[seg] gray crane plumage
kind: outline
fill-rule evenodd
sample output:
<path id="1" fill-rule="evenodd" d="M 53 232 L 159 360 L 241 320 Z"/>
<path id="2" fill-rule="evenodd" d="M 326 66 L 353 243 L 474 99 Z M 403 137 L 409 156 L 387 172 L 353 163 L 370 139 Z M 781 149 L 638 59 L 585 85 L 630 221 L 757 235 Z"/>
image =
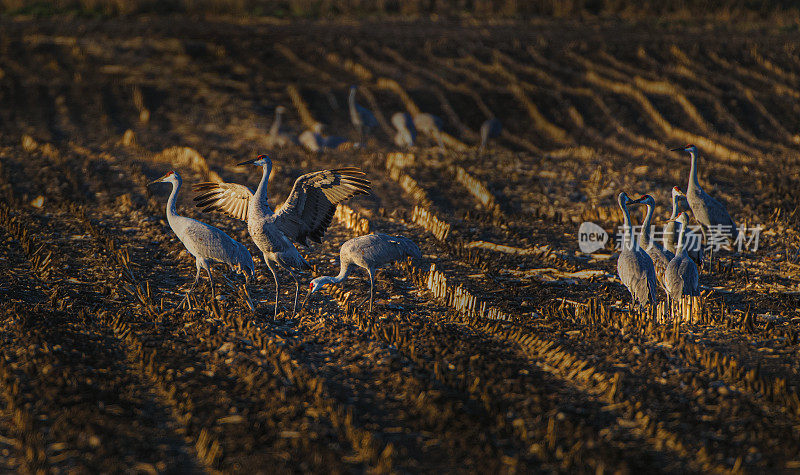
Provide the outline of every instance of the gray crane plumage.
<path id="1" fill-rule="evenodd" d="M 442 138 L 441 131 L 444 122 L 438 117 L 428 113 L 420 113 L 413 116 L 413 122 L 416 129 L 420 132 L 434 138 L 437 142 L 440 149 L 444 151 L 444 143 Z"/>
<path id="2" fill-rule="evenodd" d="M 246 285 L 254 273 L 254 262 L 251 255 L 245 246 L 233 239 L 218 228 L 194 219 L 178 215 L 176 209 L 177 198 L 182 182 L 181 178 L 175 171 L 171 171 L 164 176 L 150 183 L 151 185 L 156 183 L 167 182 L 172 184 L 172 190 L 166 205 L 166 214 L 168 222 L 171 228 L 187 250 L 196 260 L 197 271 L 194 283 L 187 293 L 186 298 L 193 291 L 200 279 L 201 269 L 205 269 L 209 278 L 213 298 L 215 298 L 213 283 L 210 267 L 211 263 L 216 262 L 228 265 L 234 272 L 244 274 Z"/>
<path id="3" fill-rule="evenodd" d="M 643 307 L 650 305 L 654 307 L 657 303 L 656 289 L 658 285 L 652 260 L 636 243 L 636 238 L 633 233 L 630 217 L 627 205 L 635 202 L 629 198 L 625 192 L 621 192 L 618 197 L 618 204 L 623 213 L 624 221 L 624 235 L 621 249 L 617 263 L 618 274 L 622 282 L 629 291 L 633 303 L 637 302 Z"/>
<path id="4" fill-rule="evenodd" d="M 728 233 L 722 233 L 735 242 L 738 235 L 738 230 L 735 223 L 727 211 L 725 206 L 705 192 L 699 184 L 698 175 L 698 164 L 699 152 L 696 146 L 690 144 L 683 147 L 672 149 L 672 151 L 685 151 L 689 153 L 691 157 L 691 162 L 690 175 L 687 188 L 686 197 L 695 220 L 706 228 L 713 226 L 720 226 L 727 227 Z"/>
<path id="5" fill-rule="evenodd" d="M 397 130 L 394 140 L 397 146 L 403 148 L 408 148 L 414 145 L 416 138 L 417 131 L 414 125 L 413 119 L 409 113 L 397 112 L 391 117 L 391 122 Z"/>
<path id="6" fill-rule="evenodd" d="M 651 223 L 655 205 L 655 201 L 653 197 L 649 195 L 645 195 L 634 201 L 638 204 L 645 204 L 647 208 L 646 216 L 641 229 L 639 237 L 639 242 L 641 247 L 648 255 L 651 259 L 654 267 L 656 279 L 666 291 L 664 280 L 664 273 L 669 263 L 674 256 L 674 253 L 664 249 L 652 237 Z"/>
<path id="7" fill-rule="evenodd" d="M 690 209 L 684 194 L 680 190 L 676 185 L 672 190 L 672 210 L 669 219 L 663 228 L 663 238 L 664 248 L 674 254 L 677 244 L 679 232 L 678 231 L 678 225 L 675 220 L 680 213 Z"/>
<path id="8" fill-rule="evenodd" d="M 682 296 L 699 296 L 699 274 L 697 266 L 687 253 L 684 244 L 685 231 L 687 228 L 687 218 L 685 213 L 680 213 L 675 220 L 681 224 L 681 228 L 679 232 L 679 237 L 677 251 L 674 257 L 670 262 L 665 273 L 665 281 L 667 293 L 671 301 L 680 301 Z"/>
<path id="9" fill-rule="evenodd" d="M 293 314 L 295 310 L 299 293 L 299 283 L 294 271 L 310 269 L 310 265 L 299 253 L 293 242 L 308 246 L 310 241 L 320 242 L 332 220 L 337 204 L 358 194 L 368 194 L 370 187 L 369 181 L 360 177 L 365 174 L 356 168 L 343 168 L 313 172 L 301 176 L 296 180 L 288 198 L 274 213 L 268 205 L 267 186 L 273 163 L 266 155 L 259 155 L 256 159 L 243 162 L 238 165 L 252 164 L 262 167 L 262 177 L 255 194 L 245 186 L 239 184 L 206 182 L 195 185 L 194 190 L 202 193 L 194 198 L 196 205 L 205 211 L 220 210 L 246 222 L 252 239 L 261 251 L 275 281 L 276 291 L 275 315 L 277 316 L 279 284 L 276 268 L 282 268 L 290 273 L 297 284 Z"/>
<path id="10" fill-rule="evenodd" d="M 402 260 L 411 257 L 415 259 L 420 259 L 422 255 L 417 245 L 410 239 L 400 236 L 394 236 L 378 233 L 361 236 L 346 241 L 340 248 L 340 273 L 336 276 L 323 276 L 312 279 L 306 300 L 315 292 L 326 285 L 332 283 L 339 283 L 348 277 L 354 267 L 360 267 L 368 271 L 370 282 L 370 301 L 369 310 L 372 312 L 374 287 L 374 275 L 376 270 L 390 263 Z"/>
<path id="11" fill-rule="evenodd" d="M 377 118 L 367 109 L 363 107 L 356 102 L 356 98 L 357 86 L 351 86 L 348 99 L 350 116 L 352 123 L 359 135 L 360 145 L 364 144 L 366 134 L 372 129 L 378 126 Z"/>
<path id="12" fill-rule="evenodd" d="M 489 139 L 496 138 L 501 134 L 502 130 L 502 125 L 499 120 L 495 118 L 492 118 L 485 121 L 481 126 L 480 131 L 481 141 L 479 149 L 479 152 L 482 152 L 485 148 L 487 144 Z"/>
<path id="13" fill-rule="evenodd" d="M 686 196 L 676 185 L 672 190 L 673 207 L 669 220 L 664 226 L 663 233 L 664 248 L 670 251 L 674 254 L 677 248 L 677 243 L 681 224 L 676 221 L 677 216 L 682 212 L 691 210 L 688 203 Z M 698 267 L 702 267 L 704 259 L 704 251 L 701 240 L 689 229 L 687 229 L 687 235 L 684 239 L 684 246 L 688 255 L 695 262 Z M 690 241 L 689 243 L 688 232 L 698 239 Z"/>

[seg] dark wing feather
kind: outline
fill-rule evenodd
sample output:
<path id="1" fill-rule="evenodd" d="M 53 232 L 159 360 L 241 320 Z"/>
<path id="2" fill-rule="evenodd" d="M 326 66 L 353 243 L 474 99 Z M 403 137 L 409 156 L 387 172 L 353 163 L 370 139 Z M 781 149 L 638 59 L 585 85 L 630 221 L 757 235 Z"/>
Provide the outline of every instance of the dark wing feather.
<path id="1" fill-rule="evenodd" d="M 363 178 L 364 173 L 358 168 L 349 167 L 329 170 L 324 170 L 300 176 L 295 182 L 292 190 L 286 201 L 276 211 L 275 225 L 288 237 L 295 242 L 308 246 L 308 240 L 320 242 L 327 228 L 330 224 L 337 204 L 356 195 L 363 194 L 368 194 L 371 188 L 369 181 Z"/>
<path id="2" fill-rule="evenodd" d="M 193 199 L 198 207 L 203 208 L 203 211 L 222 211 L 236 218 L 247 221 L 247 215 L 250 201 L 253 197 L 253 193 L 250 189 L 243 185 L 231 183 L 219 182 L 205 182 L 193 185 L 193 190 L 200 194 Z"/>

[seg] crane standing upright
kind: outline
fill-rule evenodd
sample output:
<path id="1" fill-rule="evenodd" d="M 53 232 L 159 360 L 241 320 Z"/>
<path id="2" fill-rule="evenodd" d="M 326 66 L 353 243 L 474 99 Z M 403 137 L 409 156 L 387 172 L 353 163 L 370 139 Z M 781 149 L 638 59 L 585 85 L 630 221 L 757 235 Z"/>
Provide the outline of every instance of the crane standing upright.
<path id="1" fill-rule="evenodd" d="M 648 255 L 651 259 L 654 267 L 656 277 L 659 283 L 666 290 L 664 282 L 664 273 L 670 261 L 675 255 L 671 252 L 664 249 L 656 242 L 652 239 L 651 232 L 651 222 L 655 206 L 655 201 L 653 197 L 649 195 L 645 195 L 634 201 L 638 204 L 645 204 L 647 208 L 646 216 L 641 229 L 639 237 L 639 243 L 641 247 Z"/>
<path id="2" fill-rule="evenodd" d="M 366 133 L 372 129 L 378 126 L 377 118 L 367 109 L 356 103 L 356 97 L 357 87 L 354 85 L 350 87 L 348 102 L 351 121 L 353 125 L 356 129 L 359 135 L 359 142 L 362 146 L 364 145 Z"/>
<path id="3" fill-rule="evenodd" d="M 684 151 L 689 153 L 691 158 L 690 175 L 687 188 L 686 197 L 695 219 L 699 223 L 709 230 L 720 230 L 725 237 L 735 241 L 738 236 L 738 229 L 735 223 L 727 211 L 725 206 L 705 192 L 699 183 L 698 176 L 698 163 L 699 152 L 696 146 L 689 144 L 682 147 L 671 149 L 671 151 Z"/>
<path id="4" fill-rule="evenodd" d="M 149 183 L 148 186 L 158 183 L 167 182 L 172 184 L 172 190 L 166 205 L 166 215 L 170 227 L 188 251 L 196 260 L 197 273 L 195 279 L 184 300 L 188 300 L 190 294 L 198 284 L 201 274 L 201 269 L 205 269 L 208 275 L 211 288 L 212 299 L 216 299 L 210 265 L 213 261 L 226 264 L 235 272 L 244 274 L 245 280 L 245 295 L 248 295 L 246 285 L 254 273 L 254 262 L 251 255 L 244 245 L 234 240 L 220 229 L 194 219 L 178 215 L 176 209 L 177 196 L 182 183 L 181 176 L 171 171 L 162 177 Z M 251 310 L 255 310 L 248 296 L 247 302 Z"/>
<path id="5" fill-rule="evenodd" d="M 619 255 L 617 263 L 618 274 L 622 282 L 631 294 L 631 304 L 638 302 L 641 307 L 650 306 L 654 309 L 657 304 L 656 286 L 658 285 L 652 260 L 637 244 L 634 234 L 627 205 L 638 201 L 632 201 L 624 191 L 618 195 L 618 204 L 623 213 L 624 221 L 622 248 Z"/>
<path id="6" fill-rule="evenodd" d="M 676 186 L 672 189 L 673 205 L 672 213 L 663 230 L 664 235 L 663 238 L 665 248 L 675 253 L 677 248 L 677 241 L 681 226 L 680 222 L 675 219 L 681 212 L 690 210 L 686 195 Z M 688 235 L 697 236 L 687 228 L 687 235 L 684 239 L 684 246 L 688 255 L 696 264 L 700 269 L 703 265 L 704 261 L 704 254 L 703 243 L 699 240 L 689 240 Z"/>
<path id="7" fill-rule="evenodd" d="M 283 147 L 293 142 L 293 138 L 288 134 L 281 130 L 282 122 L 282 117 L 286 110 L 284 106 L 278 106 L 275 110 L 275 117 L 269 132 L 268 141 L 270 147 Z"/>
<path id="8" fill-rule="evenodd" d="M 340 283 L 348 277 L 354 267 L 360 267 L 368 271 L 370 282 L 370 297 L 369 310 L 372 311 L 374 296 L 374 277 L 377 269 L 391 263 L 410 257 L 420 259 L 422 255 L 417 245 L 408 238 L 400 236 L 394 236 L 378 233 L 373 233 L 348 240 L 340 247 L 340 273 L 336 276 L 323 276 L 313 279 L 310 284 L 308 293 L 304 301 L 303 307 L 311 295 L 326 285 L 332 283 Z"/>
<path id="9" fill-rule="evenodd" d="M 370 182 L 362 177 L 364 173 L 360 169 L 351 167 L 319 171 L 305 174 L 297 178 L 288 198 L 274 213 L 268 205 L 267 187 L 272 167 L 272 160 L 264 154 L 255 159 L 242 162 L 237 165 L 253 165 L 262 167 L 262 178 L 255 193 L 241 184 L 206 182 L 195 185 L 194 190 L 203 193 L 194 198 L 196 205 L 205 211 L 220 210 L 246 222 L 252 239 L 263 254 L 264 259 L 274 278 L 276 291 L 275 314 L 277 318 L 279 292 L 278 267 L 287 270 L 295 281 L 296 291 L 292 316 L 295 312 L 299 291 L 299 283 L 295 271 L 310 269 L 310 265 L 300 254 L 292 242 L 308 246 L 310 241 L 320 242 L 332 219 L 337 204 L 356 195 L 370 193 Z"/>
<path id="10" fill-rule="evenodd" d="M 680 302 L 683 296 L 699 296 L 699 274 L 697 266 L 687 253 L 684 240 L 688 222 L 686 214 L 687 213 L 683 212 L 673 219 L 681 224 L 676 252 L 666 269 L 664 277 L 665 285 L 671 309 L 674 301 Z"/>

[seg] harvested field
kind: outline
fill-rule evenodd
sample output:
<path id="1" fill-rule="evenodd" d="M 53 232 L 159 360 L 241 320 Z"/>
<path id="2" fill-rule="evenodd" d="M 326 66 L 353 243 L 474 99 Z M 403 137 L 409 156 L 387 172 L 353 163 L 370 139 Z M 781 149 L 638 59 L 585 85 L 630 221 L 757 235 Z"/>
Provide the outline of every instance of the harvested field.
<path id="1" fill-rule="evenodd" d="M 800 470 L 800 215 L 800 45 L 798 32 L 694 26 L 555 21 L 450 23 L 387 21 L 340 22 L 200 20 L 155 16 L 109 19 L 0 17 L 0 472 L 337 472 L 772 472 Z M 358 305 L 370 290 L 364 271 L 313 296 L 305 310 L 291 319 L 292 279 L 281 273 L 280 316 L 273 319 L 274 283 L 244 224 L 220 213 L 202 213 L 192 201 L 191 183 L 222 180 L 256 186 L 261 171 L 234 165 L 262 153 L 272 156 L 271 207 L 281 204 L 299 175 L 324 168 L 360 166 L 372 184 L 372 192 L 341 205 L 323 243 L 299 249 L 315 269 L 300 280 L 338 272 L 338 248 L 345 240 L 371 231 L 409 236 L 425 256 L 418 267 L 403 263 L 378 271 L 375 312 Z M 700 147 L 700 182 L 743 225 L 762 228 L 757 251 L 721 251 L 702 275 L 698 321 L 661 324 L 626 308 L 628 293 L 616 276 L 614 247 L 591 256 L 578 252 L 578 225 L 588 220 L 614 232 L 621 221 L 615 195 L 650 193 L 656 200 L 656 225 L 669 217 L 671 187 L 687 185 L 689 157 L 666 150 L 688 142 Z M 214 307 L 204 278 L 192 309 L 177 308 L 195 273 L 194 261 L 172 232 L 165 218 L 166 188 L 145 185 L 173 168 L 184 177 L 178 212 L 213 224 L 247 246 L 256 260 L 256 281 L 248 287 L 257 311 L 249 311 L 240 288 L 216 279 L 219 298 Z M 310 153 L 297 146 L 271 147 L 268 132 L 276 106 L 285 105 L 284 128 L 297 135 L 318 121 L 349 141 L 326 153 Z M 445 152 L 428 136 L 400 155 L 389 118 L 397 111 L 428 111 L 444 119 Z M 358 135 L 349 121 L 347 95 L 350 84 L 359 84 L 359 100 L 380 122 L 363 149 L 352 146 Z M 505 130 L 481 155 L 476 152 L 481 122 L 496 115 Z"/>

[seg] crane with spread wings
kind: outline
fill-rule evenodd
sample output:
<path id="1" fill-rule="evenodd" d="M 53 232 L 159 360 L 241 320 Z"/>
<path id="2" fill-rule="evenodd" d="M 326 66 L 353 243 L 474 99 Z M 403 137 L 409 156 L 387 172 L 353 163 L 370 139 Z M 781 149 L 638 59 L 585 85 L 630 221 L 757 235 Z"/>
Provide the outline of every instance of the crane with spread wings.
<path id="1" fill-rule="evenodd" d="M 200 194 L 194 198 L 196 205 L 206 211 L 219 210 L 246 222 L 252 239 L 263 255 L 264 259 L 274 278 L 276 291 L 275 312 L 276 318 L 278 309 L 279 283 L 277 269 L 282 268 L 290 273 L 296 284 L 296 291 L 292 316 L 295 312 L 299 293 L 299 284 L 296 271 L 309 269 L 310 265 L 296 249 L 294 242 L 308 247 L 309 241 L 320 242 L 332 220 L 337 204 L 359 194 L 368 194 L 371 188 L 368 180 L 362 178 L 364 174 L 360 169 L 351 167 L 317 171 L 298 177 L 286 201 L 273 212 L 268 205 L 267 187 L 272 167 L 272 160 L 267 155 L 260 155 L 255 159 L 246 161 L 237 165 L 254 165 L 262 167 L 262 178 L 255 194 L 245 185 L 222 182 L 205 182 L 194 185 L 193 189 Z"/>

